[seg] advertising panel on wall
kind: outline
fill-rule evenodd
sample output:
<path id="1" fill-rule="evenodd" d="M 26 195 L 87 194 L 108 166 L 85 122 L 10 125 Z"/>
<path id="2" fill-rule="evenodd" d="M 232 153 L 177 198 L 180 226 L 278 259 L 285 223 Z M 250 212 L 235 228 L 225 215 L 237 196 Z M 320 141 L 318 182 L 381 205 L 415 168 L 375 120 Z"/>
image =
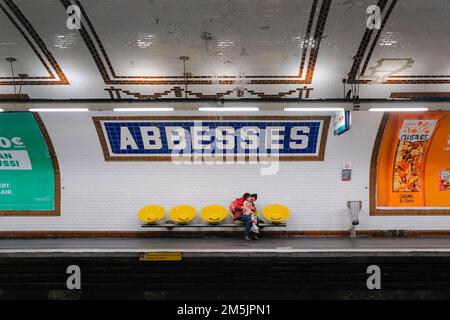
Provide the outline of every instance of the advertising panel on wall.
<path id="1" fill-rule="evenodd" d="M 254 117 L 224 116 L 220 117 L 93 117 L 106 161 L 170 161 L 177 157 L 192 158 L 197 156 L 204 157 L 224 157 L 245 158 L 254 155 L 261 159 L 275 157 L 281 161 L 323 160 L 327 136 L 330 120 L 330 116 L 304 117 L 278 117 L 274 116 Z"/>
<path id="2" fill-rule="evenodd" d="M 58 164 L 46 130 L 39 116 L 28 112 L 0 113 L 0 215 L 59 215 L 59 175 Z"/>
<path id="3" fill-rule="evenodd" d="M 396 113 L 386 114 L 383 118 L 372 155 L 371 178 L 371 215 L 429 215 L 450 214 L 450 112 L 439 111 L 437 112 L 415 113 Z"/>
<path id="4" fill-rule="evenodd" d="M 351 111 L 342 110 L 342 111 L 335 112 L 333 116 L 333 127 L 334 135 L 338 136 L 350 130 L 351 128 Z"/>

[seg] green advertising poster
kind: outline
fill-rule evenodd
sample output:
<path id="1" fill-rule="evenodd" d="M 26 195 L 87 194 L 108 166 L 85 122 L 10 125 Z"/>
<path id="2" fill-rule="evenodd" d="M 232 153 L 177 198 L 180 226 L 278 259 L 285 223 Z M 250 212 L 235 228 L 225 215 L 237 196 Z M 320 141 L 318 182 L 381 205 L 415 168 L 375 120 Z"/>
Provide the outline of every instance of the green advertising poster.
<path id="1" fill-rule="evenodd" d="M 16 112 L 18 113 L 0 113 L 0 211 L 55 211 L 55 176 L 52 158 L 49 151 L 46 141 L 42 133 L 38 123 L 32 113 Z"/>

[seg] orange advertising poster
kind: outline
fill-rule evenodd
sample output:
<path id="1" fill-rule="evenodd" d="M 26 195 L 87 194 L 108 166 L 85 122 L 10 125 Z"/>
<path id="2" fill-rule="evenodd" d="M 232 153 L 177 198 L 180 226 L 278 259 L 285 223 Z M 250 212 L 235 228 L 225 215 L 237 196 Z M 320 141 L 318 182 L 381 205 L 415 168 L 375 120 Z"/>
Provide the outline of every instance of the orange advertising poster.
<path id="1" fill-rule="evenodd" d="M 393 215 L 412 214 L 450 214 L 450 112 L 438 111 L 440 112 L 408 113 L 391 113 L 384 116 L 374 150 L 372 173 L 372 179 L 375 184 L 372 214 L 389 214 Z"/>

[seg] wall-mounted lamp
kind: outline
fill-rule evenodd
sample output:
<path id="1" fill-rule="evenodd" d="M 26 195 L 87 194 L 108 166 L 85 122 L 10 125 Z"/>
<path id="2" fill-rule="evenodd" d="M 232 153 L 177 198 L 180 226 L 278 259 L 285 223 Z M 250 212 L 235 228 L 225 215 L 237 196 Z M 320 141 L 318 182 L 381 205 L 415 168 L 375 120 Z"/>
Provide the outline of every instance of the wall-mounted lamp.
<path id="1" fill-rule="evenodd" d="M 192 75 L 191 73 L 186 72 L 186 61 L 190 60 L 189 59 L 189 56 L 180 56 L 179 59 L 183 61 L 183 76 L 185 80 L 185 98 L 187 99 L 188 81 L 189 77 L 193 76 Z"/>
<path id="2" fill-rule="evenodd" d="M 19 89 L 18 96 L 20 97 L 22 87 L 24 79 L 28 79 L 28 75 L 26 74 L 18 74 L 18 77 L 21 79 Z"/>
<path id="3" fill-rule="evenodd" d="M 11 75 L 13 84 L 14 92 L 15 96 L 17 94 L 15 81 L 15 77 L 13 63 L 17 61 L 17 59 L 13 57 L 9 57 L 5 58 L 5 60 L 10 63 L 11 71 Z"/>

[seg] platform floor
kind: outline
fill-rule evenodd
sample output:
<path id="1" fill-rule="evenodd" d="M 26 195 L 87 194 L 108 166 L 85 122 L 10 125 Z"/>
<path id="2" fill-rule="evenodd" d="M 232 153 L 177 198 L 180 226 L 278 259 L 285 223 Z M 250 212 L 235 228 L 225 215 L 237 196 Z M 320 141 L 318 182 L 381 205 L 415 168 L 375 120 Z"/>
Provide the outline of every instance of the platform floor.
<path id="1" fill-rule="evenodd" d="M 262 239 L 258 241 L 245 241 L 241 239 L 225 238 L 153 238 L 149 239 L 123 238 L 90 238 L 80 239 L 67 238 L 63 239 L 30 239 L 0 240 L 0 255 L 21 254 L 56 253 L 90 253 L 94 254 L 105 253 L 177 252 L 194 255 L 233 255 L 258 256 L 276 255 L 303 256 L 307 255 L 314 256 L 321 256 L 400 255 L 429 255 L 450 256 L 450 238 L 360 238 L 354 239 L 344 238 L 296 238 Z"/>
<path id="2" fill-rule="evenodd" d="M 222 300 L 311 299 L 450 299 L 450 238 L 363 238 L 355 239 L 333 238 L 272 238 L 249 242 L 235 238 L 210 238 L 132 238 L 38 239 L 0 240 L 0 299 L 176 299 L 180 300 L 193 299 Z M 71 265 L 78 265 L 82 271 L 82 290 L 76 292 L 66 289 L 67 269 Z M 141 253 L 173 251 L 182 252 L 182 261 L 141 261 Z M 379 266 L 382 273 L 382 290 L 376 292 L 367 289 L 367 268 L 371 265 Z"/>

